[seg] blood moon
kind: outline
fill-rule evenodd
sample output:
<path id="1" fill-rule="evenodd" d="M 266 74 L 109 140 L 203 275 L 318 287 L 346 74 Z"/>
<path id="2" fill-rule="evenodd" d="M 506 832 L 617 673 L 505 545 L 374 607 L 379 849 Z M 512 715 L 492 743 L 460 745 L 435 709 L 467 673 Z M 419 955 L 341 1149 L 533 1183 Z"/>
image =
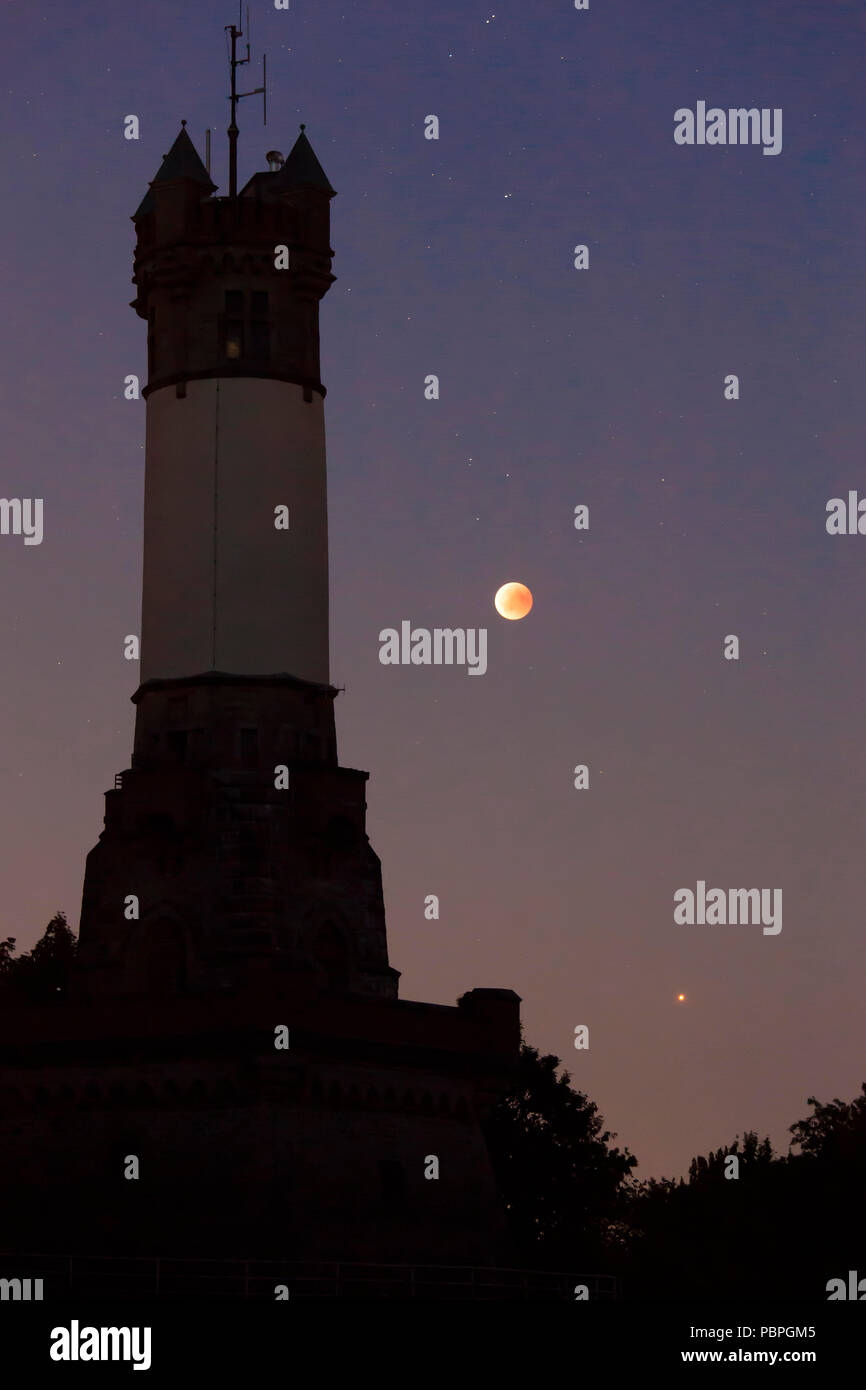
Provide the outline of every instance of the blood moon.
<path id="1" fill-rule="evenodd" d="M 533 602 L 532 595 L 528 587 L 518 582 L 508 582 L 499 588 L 494 597 L 494 605 L 498 613 L 503 617 L 509 620 L 517 620 L 526 616 L 532 608 Z"/>

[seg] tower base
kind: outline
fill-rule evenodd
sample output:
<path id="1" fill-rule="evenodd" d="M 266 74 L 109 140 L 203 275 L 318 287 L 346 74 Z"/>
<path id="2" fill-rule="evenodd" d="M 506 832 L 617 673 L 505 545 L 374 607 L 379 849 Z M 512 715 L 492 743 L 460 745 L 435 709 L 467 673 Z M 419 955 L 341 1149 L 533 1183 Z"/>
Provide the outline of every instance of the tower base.
<path id="1" fill-rule="evenodd" d="M 382 998 L 396 998 L 399 974 L 388 962 L 380 862 L 365 833 L 367 772 L 338 766 L 333 707 L 337 690 L 282 674 L 256 678 L 208 671 L 192 678 L 147 682 L 133 697 L 137 710 L 133 760 L 106 794 L 105 828 L 86 862 L 76 989 L 78 997 L 96 998 L 138 994 L 195 995 L 246 987 L 263 974 L 306 978 L 310 988 Z"/>
<path id="2" fill-rule="evenodd" d="M 417 1263 L 494 1264 L 507 1259 L 503 1216 L 480 1124 L 488 1108 L 509 1083 L 519 1047 L 518 997 L 508 990 L 472 990 L 454 1007 L 258 990 L 215 1001 L 163 1001 L 7 1010 L 0 1024 L 4 1061 L 0 1074 L 0 1183 L 15 1196 L 4 1212 L 3 1248 L 33 1253 L 253 1257 Z M 288 1028 L 288 1049 L 274 1046 L 282 1027 Z"/>

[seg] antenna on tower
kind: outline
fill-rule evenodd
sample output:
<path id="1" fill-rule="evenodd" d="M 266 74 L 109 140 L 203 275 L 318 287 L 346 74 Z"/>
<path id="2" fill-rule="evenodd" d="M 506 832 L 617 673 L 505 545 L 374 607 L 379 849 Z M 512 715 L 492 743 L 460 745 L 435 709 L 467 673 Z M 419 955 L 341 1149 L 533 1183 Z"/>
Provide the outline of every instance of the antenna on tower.
<path id="1" fill-rule="evenodd" d="M 224 26 L 225 32 L 230 35 L 231 47 L 229 62 L 231 79 L 231 89 L 229 98 L 231 105 L 231 120 L 227 131 L 229 140 L 229 197 L 233 199 L 237 197 L 237 140 L 239 132 L 236 119 L 238 101 L 245 97 L 261 93 L 263 97 L 263 123 L 266 124 L 267 111 L 266 72 L 266 55 L 263 55 L 263 86 L 258 87 L 247 93 L 238 93 L 236 87 L 236 68 L 250 62 L 250 48 L 249 39 L 250 29 L 249 6 L 246 11 L 246 57 L 238 59 L 237 54 L 237 40 L 243 37 L 244 32 L 241 26 L 241 16 L 242 0 L 239 0 L 239 10 L 238 25 Z"/>

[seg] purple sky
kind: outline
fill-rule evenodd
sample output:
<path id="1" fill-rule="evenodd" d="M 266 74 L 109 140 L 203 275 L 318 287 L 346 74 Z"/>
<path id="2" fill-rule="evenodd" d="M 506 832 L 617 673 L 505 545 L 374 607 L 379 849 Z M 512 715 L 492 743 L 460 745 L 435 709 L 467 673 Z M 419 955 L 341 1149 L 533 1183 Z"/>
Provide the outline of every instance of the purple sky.
<path id="1" fill-rule="evenodd" d="M 341 762 L 370 770 L 368 830 L 383 863 L 391 955 L 404 997 L 447 1003 L 472 986 L 509 986 L 521 994 L 527 1040 L 560 1056 L 649 1174 L 681 1174 L 691 1157 L 754 1127 L 783 1146 L 809 1095 L 852 1097 L 866 1075 L 863 988 L 864 538 L 826 535 L 826 500 L 866 486 L 864 455 L 863 6 L 688 0 L 521 4 L 293 2 L 288 13 L 254 0 L 253 59 L 268 51 L 269 119 L 263 130 L 259 97 L 241 103 L 240 182 L 293 143 L 300 119 L 338 195 L 331 205 L 335 283 L 321 310 L 331 522 L 332 662 Z M 0 535 L 0 819 L 1 930 L 27 949 L 61 907 L 77 928 L 84 858 L 101 831 L 104 790 L 130 759 L 137 668 L 122 658 L 123 635 L 139 630 L 145 405 L 123 401 L 123 376 L 145 372 L 145 327 L 130 308 L 134 211 L 184 118 L 202 156 L 206 126 L 214 127 L 214 178 L 226 190 L 227 68 L 220 6 L 79 3 L 7 7 L 4 33 L 2 458 L 0 496 L 45 498 L 44 544 Z M 488 627 L 488 671 L 380 665 L 378 631 L 406 619 L 420 626 Z M 783 152 L 674 145 L 674 109 L 697 104 L 783 108 Z M 700 879 L 714 886 L 783 888 L 784 929 L 674 925 L 673 892 Z M 507 624 L 492 611 L 492 592 L 510 578 L 530 585 L 536 604 L 526 621 Z M 741 637 L 740 662 L 722 659 L 725 634 Z M 573 790 L 574 764 L 590 765 L 590 790 Z M 738 373 L 742 399 L 723 400 L 723 378 Z M 589 244 L 590 270 L 573 270 L 572 248 Z M 590 1051 L 573 1050 L 575 1025 L 590 1025 Z M 573 530 L 573 508 L 590 505 L 590 531 Z M 141 140 L 122 139 L 127 113 L 141 118 Z M 441 400 L 424 400 L 426 374 L 440 375 Z M 428 893 L 441 895 L 441 920 L 423 918 Z M 442 122 L 439 142 L 422 138 L 428 113 Z M 257 61 L 242 71 L 242 91 L 261 82 Z"/>

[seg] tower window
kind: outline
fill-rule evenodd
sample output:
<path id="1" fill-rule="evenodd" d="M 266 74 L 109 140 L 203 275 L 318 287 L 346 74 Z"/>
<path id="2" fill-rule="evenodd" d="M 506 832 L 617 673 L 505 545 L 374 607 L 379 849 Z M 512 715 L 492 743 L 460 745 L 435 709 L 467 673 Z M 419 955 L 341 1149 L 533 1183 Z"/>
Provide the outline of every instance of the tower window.
<path id="1" fill-rule="evenodd" d="M 166 735 L 167 744 L 169 755 L 172 761 L 179 764 L 185 764 L 187 756 L 187 730 L 169 730 Z"/>
<path id="2" fill-rule="evenodd" d="M 320 745 L 318 735 L 307 732 L 298 733 L 296 740 L 297 755 L 300 760 L 305 762 L 318 760 L 320 750 Z"/>
<path id="3" fill-rule="evenodd" d="M 232 360 L 240 359 L 244 353 L 243 323 L 239 320 L 227 320 L 225 327 L 225 351 L 226 357 Z"/>
<path id="4" fill-rule="evenodd" d="M 270 329 L 268 301 L 268 293 L 261 291 L 252 291 L 250 297 L 250 355 L 253 359 L 263 362 L 269 361 L 270 351 Z"/>
<path id="5" fill-rule="evenodd" d="M 244 356 L 244 297 L 242 291 L 233 290 L 225 292 L 225 309 L 221 326 L 221 336 L 225 357 L 230 360 L 238 360 Z"/>
<path id="6" fill-rule="evenodd" d="M 270 338 L 270 324 L 265 321 L 252 320 L 250 326 L 250 357 L 258 361 L 266 362 L 269 358 Z"/>
<path id="7" fill-rule="evenodd" d="M 225 306 L 220 325 L 220 335 L 223 353 L 227 359 L 235 361 L 246 359 L 251 361 L 268 362 L 270 355 L 270 327 L 268 301 L 268 293 L 263 291 L 252 291 L 249 295 L 249 302 L 246 306 L 244 292 L 239 290 L 225 291 Z"/>

